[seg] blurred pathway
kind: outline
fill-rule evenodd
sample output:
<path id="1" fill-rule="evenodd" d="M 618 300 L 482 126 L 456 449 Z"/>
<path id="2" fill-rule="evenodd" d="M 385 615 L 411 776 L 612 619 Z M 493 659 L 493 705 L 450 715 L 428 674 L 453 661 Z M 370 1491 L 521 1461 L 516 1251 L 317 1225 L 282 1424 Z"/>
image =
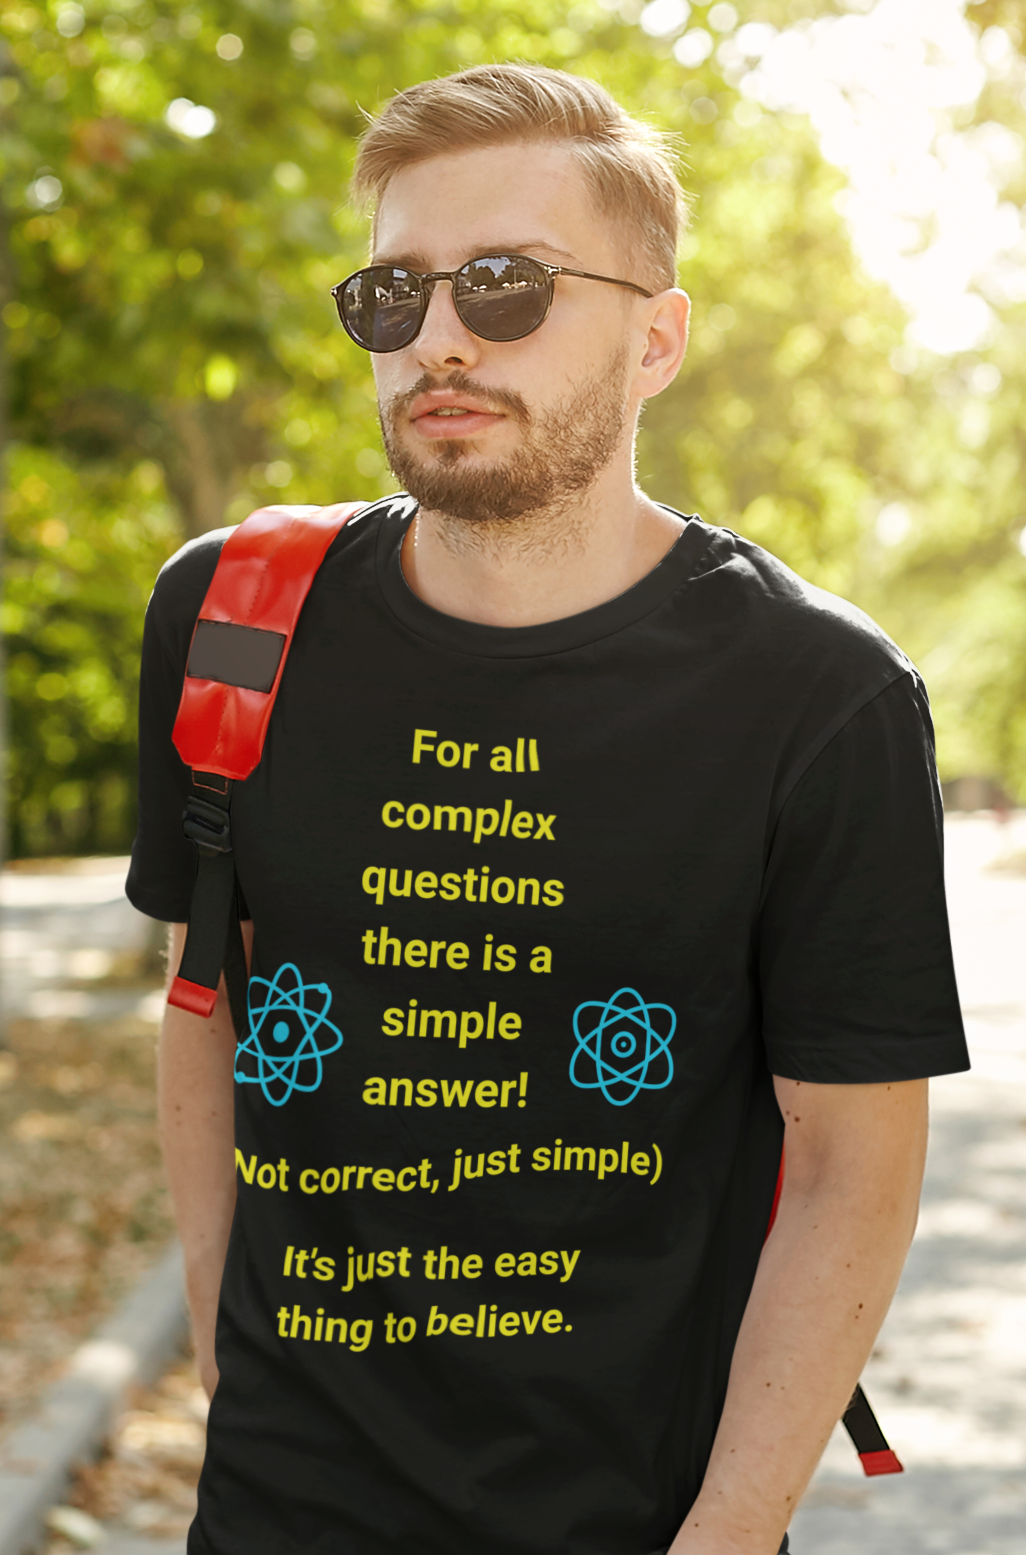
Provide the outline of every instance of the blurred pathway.
<path id="1" fill-rule="evenodd" d="M 792 1528 L 793 1555 L 1022 1555 L 1026 1548 L 1026 814 L 1002 828 L 988 817 L 953 817 L 947 823 L 948 890 L 956 964 L 974 1071 L 933 1081 L 931 1143 L 921 1220 L 902 1283 L 866 1375 L 867 1391 L 906 1470 L 905 1475 L 866 1480 L 844 1432 L 838 1429 Z M 1018 855 L 1020 870 L 1006 867 Z"/>
<path id="2" fill-rule="evenodd" d="M 127 857 L 69 860 L 57 873 L 16 866 L 0 875 L 0 952 L 2 959 L 0 1010 L 5 1018 L 60 1019 L 108 1019 L 138 1010 L 146 1018 L 159 1020 L 163 996 L 116 983 L 137 981 L 140 961 L 162 931 L 132 907 L 123 894 L 128 862 Z"/>

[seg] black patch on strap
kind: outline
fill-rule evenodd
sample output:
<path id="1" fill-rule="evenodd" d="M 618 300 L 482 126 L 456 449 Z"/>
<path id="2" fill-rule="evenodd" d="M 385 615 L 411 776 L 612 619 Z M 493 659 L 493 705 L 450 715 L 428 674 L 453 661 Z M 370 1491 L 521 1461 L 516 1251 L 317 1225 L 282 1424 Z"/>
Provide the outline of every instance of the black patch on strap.
<path id="1" fill-rule="evenodd" d="M 200 619 L 197 623 L 187 667 L 188 677 L 214 681 L 266 693 L 272 689 L 287 639 L 281 633 L 235 624 Z"/>

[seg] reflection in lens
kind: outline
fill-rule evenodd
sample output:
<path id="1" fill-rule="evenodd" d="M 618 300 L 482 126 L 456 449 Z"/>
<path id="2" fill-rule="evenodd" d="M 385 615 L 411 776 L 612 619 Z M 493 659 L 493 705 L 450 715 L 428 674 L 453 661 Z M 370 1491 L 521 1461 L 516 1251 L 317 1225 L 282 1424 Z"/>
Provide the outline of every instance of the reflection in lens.
<path id="1" fill-rule="evenodd" d="M 551 280 L 541 265 L 525 256 L 492 256 L 471 261 L 457 272 L 454 284 L 454 302 L 466 326 L 484 338 L 495 341 L 513 340 L 522 337 L 538 326 L 546 316 L 551 298 Z"/>
<path id="2" fill-rule="evenodd" d="M 377 266 L 359 272 L 350 279 L 343 293 L 343 312 L 347 327 L 362 346 L 373 352 L 385 353 L 406 346 L 415 337 L 422 315 L 421 289 L 419 279 L 413 274 L 397 267 Z"/>

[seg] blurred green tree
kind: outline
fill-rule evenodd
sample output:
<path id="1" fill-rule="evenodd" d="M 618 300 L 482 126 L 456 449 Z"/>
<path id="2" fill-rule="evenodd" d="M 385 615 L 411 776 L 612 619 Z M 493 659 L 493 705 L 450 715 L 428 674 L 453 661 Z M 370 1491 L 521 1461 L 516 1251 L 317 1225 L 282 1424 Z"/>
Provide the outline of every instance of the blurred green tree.
<path id="1" fill-rule="evenodd" d="M 934 470 L 945 474 L 917 505 L 916 524 L 896 562 L 891 594 L 895 622 L 920 660 L 931 687 L 945 768 L 950 772 L 991 774 L 1001 779 L 1011 797 L 1026 797 L 1026 308 L 1026 242 L 1020 239 L 1018 250 L 985 268 L 975 286 L 993 312 L 991 335 L 984 348 L 931 366 L 934 412 L 927 445 Z M 1011 220 L 1020 222 L 1026 203 L 1026 12 L 1020 0 L 969 0 L 965 16 L 978 31 L 988 79 L 976 104 L 955 129 L 971 143 L 990 145 L 998 196 Z M 944 425 L 954 433 L 946 460 L 938 448 Z"/>
<path id="2" fill-rule="evenodd" d="M 639 470 L 654 495 L 750 533 L 817 581 L 887 610 L 894 554 L 882 559 L 874 519 L 885 504 L 936 502 L 932 458 L 946 459 L 952 410 L 927 380 L 903 377 L 890 363 L 904 320 L 889 293 L 860 274 L 834 201 L 841 184 L 803 120 L 763 113 L 738 91 L 745 64 L 729 43 L 745 20 L 780 25 L 837 8 L 825 0 L 768 0 L 746 6 L 670 5 L 668 31 L 638 28 L 641 5 L 583 0 L 569 8 L 539 0 L 230 0 L 7 1 L 0 13 L 0 194 L 7 232 L 0 268 L 12 448 L 6 505 L 11 534 L 4 622 L 11 658 L 11 827 L 14 852 L 125 846 L 134 818 L 127 780 L 134 742 L 134 667 L 142 603 L 158 567 L 178 542 L 272 500 L 321 502 L 388 491 L 368 361 L 339 330 L 327 288 L 362 260 L 366 227 L 344 196 L 362 116 L 407 83 L 491 58 L 531 59 L 598 77 L 631 108 L 680 136 L 696 215 L 681 274 L 696 303 L 695 339 L 680 383 L 648 409 Z M 671 50 L 683 22 L 707 40 L 685 67 Z M 923 575 L 922 594 L 950 596 L 950 580 Z"/>
<path id="3" fill-rule="evenodd" d="M 127 476 L 102 466 L 79 473 L 52 450 L 18 445 L 9 454 L 7 585 L 4 607 L 16 804 L 12 807 L 13 839 L 16 851 L 59 852 L 83 845 L 91 849 L 121 849 L 125 844 L 126 818 L 132 816 L 135 781 L 135 688 L 144 607 L 156 572 L 178 540 L 178 524 L 168 504 L 155 499 L 162 485 L 158 465 L 140 460 Z"/>

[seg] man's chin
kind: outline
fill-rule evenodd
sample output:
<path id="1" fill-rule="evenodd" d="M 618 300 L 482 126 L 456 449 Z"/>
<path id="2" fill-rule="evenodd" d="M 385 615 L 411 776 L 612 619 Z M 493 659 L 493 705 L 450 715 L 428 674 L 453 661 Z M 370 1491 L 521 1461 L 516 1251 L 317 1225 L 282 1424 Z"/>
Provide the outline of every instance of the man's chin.
<path id="1" fill-rule="evenodd" d="M 515 520 L 544 506 L 549 493 L 539 488 L 537 481 L 519 482 L 512 472 L 503 468 L 466 465 L 458 466 L 447 460 L 445 464 L 432 470 L 393 467 L 394 472 L 405 488 L 427 512 L 439 514 L 459 522 L 477 525 Z"/>
<path id="2" fill-rule="evenodd" d="M 515 470 L 506 465 L 476 457 L 476 450 L 471 440 L 448 440 L 428 459 L 394 448 L 389 450 L 390 467 L 402 486 L 426 511 L 441 514 L 460 522 L 485 523 L 517 518 L 538 506 L 537 480 L 532 480 L 527 491 Z"/>
<path id="3" fill-rule="evenodd" d="M 423 471 L 427 478 L 440 467 L 452 466 L 470 461 L 476 454 L 486 466 L 490 462 L 494 468 L 494 458 L 490 461 L 485 460 L 471 438 L 447 438 L 439 441 L 422 440 L 414 450 L 406 446 L 387 448 L 390 463 L 398 475 L 396 465 L 400 463 L 405 471 Z"/>

